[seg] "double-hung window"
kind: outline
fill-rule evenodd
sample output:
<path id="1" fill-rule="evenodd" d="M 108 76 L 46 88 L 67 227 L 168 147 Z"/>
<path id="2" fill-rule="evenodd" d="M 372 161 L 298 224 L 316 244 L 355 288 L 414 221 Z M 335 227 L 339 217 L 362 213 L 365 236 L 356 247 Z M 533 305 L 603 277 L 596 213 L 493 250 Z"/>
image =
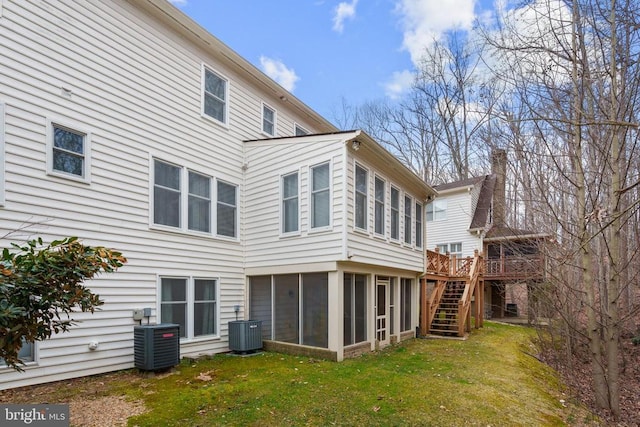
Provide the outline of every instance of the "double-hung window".
<path id="1" fill-rule="evenodd" d="M 217 280 L 208 278 L 172 277 L 161 277 L 160 282 L 160 318 L 162 323 L 174 323 L 180 325 L 180 337 L 185 338 L 194 338 L 202 336 L 213 336 L 218 335 L 218 327 Z"/>
<path id="2" fill-rule="evenodd" d="M 275 136 L 276 122 L 276 112 L 277 111 L 265 104 L 263 104 L 262 113 L 262 131 L 266 134 L 270 136 Z"/>
<path id="3" fill-rule="evenodd" d="M 217 181 L 217 234 L 222 236 L 231 237 L 237 237 L 237 186 L 220 181 Z"/>
<path id="4" fill-rule="evenodd" d="M 355 171 L 355 226 L 357 229 L 366 230 L 368 229 L 367 213 L 368 209 L 367 207 L 368 203 L 368 174 L 367 170 L 357 165 L 356 164 Z"/>
<path id="5" fill-rule="evenodd" d="M 53 174 L 83 181 L 89 181 L 90 145 L 90 134 L 76 129 L 53 122 L 49 122 L 47 131 L 49 134 L 47 143 L 49 147 L 48 152 L 48 172 Z"/>
<path id="6" fill-rule="evenodd" d="M 299 231 L 299 197 L 298 174 L 299 173 L 295 172 L 282 177 L 282 233 L 290 233 Z"/>
<path id="7" fill-rule="evenodd" d="M 427 221 L 429 222 L 433 221 L 446 220 L 447 216 L 447 200 L 440 200 L 436 199 L 429 203 L 426 208 L 427 214 Z"/>
<path id="8" fill-rule="evenodd" d="M 176 227 L 181 227 L 181 178 L 182 168 L 159 160 L 154 160 L 154 224 Z"/>
<path id="9" fill-rule="evenodd" d="M 411 198 L 409 196 L 405 196 L 404 199 L 404 242 L 410 245 L 412 242 L 412 207 L 413 203 Z"/>
<path id="10" fill-rule="evenodd" d="M 391 188 L 390 197 L 391 233 L 390 237 L 394 240 L 399 240 L 400 226 L 400 191 L 396 188 L 392 186 Z"/>
<path id="11" fill-rule="evenodd" d="M 311 167 L 311 224 L 312 228 L 318 228 L 330 226 L 330 166 L 328 162 L 323 164 Z"/>
<path id="12" fill-rule="evenodd" d="M 188 173 L 189 186 L 188 193 L 188 229 L 207 233 L 211 231 L 211 197 L 210 184 L 211 180 L 209 177 L 190 171 Z"/>
<path id="13" fill-rule="evenodd" d="M 215 72 L 205 67 L 203 69 L 203 114 L 225 124 L 227 123 L 227 104 L 228 82 L 227 80 Z"/>
<path id="14" fill-rule="evenodd" d="M 424 231 L 423 228 L 423 218 L 422 220 L 423 212 L 423 206 L 419 203 L 415 203 L 415 234 L 416 232 L 415 240 L 415 244 L 417 248 L 422 248 Z"/>
<path id="15" fill-rule="evenodd" d="M 237 186 L 217 180 L 216 221 L 213 221 L 212 202 L 213 177 L 211 177 L 165 161 L 153 159 L 153 224 L 162 226 L 171 227 L 184 231 L 186 230 L 229 237 L 237 237 Z M 217 227 L 214 231 L 212 223 Z"/>
<path id="16" fill-rule="evenodd" d="M 375 226 L 374 230 L 376 234 L 381 235 L 385 235 L 385 181 L 377 177 L 375 179 L 375 201 L 374 220 Z"/>

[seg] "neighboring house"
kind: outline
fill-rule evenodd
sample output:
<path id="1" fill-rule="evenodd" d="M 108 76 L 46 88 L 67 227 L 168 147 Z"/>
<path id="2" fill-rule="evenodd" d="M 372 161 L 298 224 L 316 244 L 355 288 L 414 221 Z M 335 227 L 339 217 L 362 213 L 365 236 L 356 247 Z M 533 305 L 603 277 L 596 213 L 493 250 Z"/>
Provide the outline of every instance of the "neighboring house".
<path id="1" fill-rule="evenodd" d="M 507 153 L 503 150 L 496 150 L 492 155 L 492 174 L 435 186 L 438 196 L 426 205 L 427 237 L 427 249 L 432 250 L 437 249 L 439 253 L 449 255 L 457 259 L 473 257 L 475 249 L 484 256 L 484 318 L 497 318 L 523 316 L 529 316 L 533 314 L 529 309 L 534 303 L 535 288 L 544 279 L 544 262 L 538 246 L 547 236 L 542 233 L 517 229 L 509 226 L 505 220 L 505 194 Z"/>
<path id="2" fill-rule="evenodd" d="M 22 374 L 0 366 L 0 388 L 15 387 L 133 367 L 133 309 L 151 308 L 151 316 L 141 322 L 171 322 L 181 324 L 181 354 L 195 356 L 228 351 L 228 322 L 238 318 L 262 320 L 263 336 L 271 348 L 310 351 L 337 360 L 414 336 L 418 320 L 418 280 L 424 271 L 424 202 L 436 192 L 364 133 L 357 131 L 341 132 L 165 0 L 113 1 L 105 2 L 62 0 L 54 2 L 0 2 L 0 218 L 4 245 L 40 235 L 46 242 L 74 234 L 90 245 L 103 245 L 123 252 L 129 262 L 118 271 L 87 283 L 106 302 L 96 314 L 76 313 L 77 327 L 46 341 L 24 345 L 21 355 L 28 365 Z"/>

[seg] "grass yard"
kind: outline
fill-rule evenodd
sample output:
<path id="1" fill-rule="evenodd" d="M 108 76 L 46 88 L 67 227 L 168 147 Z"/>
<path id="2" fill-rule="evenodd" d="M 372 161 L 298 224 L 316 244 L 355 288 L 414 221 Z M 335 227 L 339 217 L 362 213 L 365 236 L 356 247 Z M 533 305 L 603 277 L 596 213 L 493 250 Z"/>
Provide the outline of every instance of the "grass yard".
<path id="1" fill-rule="evenodd" d="M 264 353 L 250 357 L 222 355 L 196 361 L 184 361 L 173 373 L 152 377 L 132 372 L 109 375 L 94 397 L 123 396 L 125 400 L 142 402 L 148 412 L 129 418 L 129 426 L 212 426 L 347 425 L 351 426 L 390 425 L 451 426 L 474 425 L 488 426 L 596 425 L 589 412 L 573 403 L 571 398 L 563 394 L 562 387 L 553 371 L 526 353 L 536 353 L 529 343 L 533 332 L 528 328 L 487 322 L 484 328 L 473 332 L 467 341 L 445 340 L 412 340 L 376 353 L 338 363 L 272 353 Z M 101 381 L 100 376 L 82 381 Z M 50 402 L 60 399 L 50 395 Z"/>

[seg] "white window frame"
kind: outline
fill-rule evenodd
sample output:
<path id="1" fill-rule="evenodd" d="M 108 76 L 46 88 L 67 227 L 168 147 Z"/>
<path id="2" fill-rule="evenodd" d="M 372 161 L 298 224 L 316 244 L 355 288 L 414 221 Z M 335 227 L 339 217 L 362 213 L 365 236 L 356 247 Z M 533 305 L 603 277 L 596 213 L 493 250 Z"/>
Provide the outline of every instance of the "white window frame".
<path id="1" fill-rule="evenodd" d="M 0 101 L 0 206 L 4 206 L 6 201 L 5 197 L 6 189 L 5 164 L 6 160 L 5 159 L 6 154 L 5 145 L 5 125 L 6 127 L 5 114 L 6 109 L 4 103 Z M 0 0 L 0 18 L 1 16 L 1 2 Z"/>
<path id="2" fill-rule="evenodd" d="M 213 216 L 212 212 L 213 204 L 212 196 L 213 192 L 213 187 L 214 181 L 211 176 L 210 176 L 188 168 L 186 168 L 186 193 L 186 226 L 189 231 L 194 232 L 200 233 L 211 234 L 214 227 L 212 222 Z M 208 217 L 209 221 L 209 231 L 204 231 L 190 228 L 189 223 L 189 199 L 192 197 L 202 200 L 207 200 L 209 203 L 209 213 Z M 209 191 L 208 198 L 200 195 L 191 193 L 189 186 L 189 174 L 192 173 L 200 176 L 209 180 Z"/>
<path id="3" fill-rule="evenodd" d="M 415 247 L 418 249 L 422 249 L 424 244 L 424 221 L 425 217 L 424 206 L 423 204 L 416 201 L 414 205 L 414 218 L 415 240 Z"/>
<path id="4" fill-rule="evenodd" d="M 288 236 L 295 235 L 299 235 L 301 230 L 300 223 L 301 225 L 300 205 L 301 195 L 300 171 L 296 170 L 289 173 L 283 174 L 280 177 L 280 229 L 281 235 Z M 285 178 L 293 175 L 297 175 L 297 192 L 295 197 L 298 201 L 297 212 L 297 230 L 287 231 L 285 229 L 285 207 L 284 182 Z M 292 197 L 287 200 L 294 199 Z"/>
<path id="5" fill-rule="evenodd" d="M 261 125 L 261 132 L 266 135 L 270 137 L 275 137 L 277 134 L 277 110 L 266 103 L 262 101 L 261 118 L 262 116 Z M 265 115 L 266 110 L 272 111 L 273 115 L 273 123 L 269 122 L 268 121 Z M 266 130 L 264 126 L 268 123 L 272 124 L 273 132 L 271 133 Z"/>
<path id="6" fill-rule="evenodd" d="M 227 239 L 237 241 L 239 240 L 239 197 L 240 197 L 238 185 L 225 180 L 220 179 L 216 179 L 215 182 L 215 211 L 213 212 L 213 216 L 215 223 L 215 233 L 218 238 Z M 231 236 L 220 234 L 218 228 L 218 205 L 222 203 L 219 200 L 218 191 L 218 184 L 221 183 L 231 186 L 235 188 L 235 202 L 234 209 L 235 219 L 234 236 Z M 226 206 L 232 206 L 225 203 L 223 203 Z"/>
<path id="7" fill-rule="evenodd" d="M 369 220 L 369 176 L 370 172 L 369 169 L 355 162 L 353 179 L 354 185 L 354 229 L 359 231 L 368 232 Z M 357 194 L 364 194 L 364 227 L 359 227 L 357 223 Z M 365 193 L 360 193 L 357 188 L 357 172 L 358 168 L 365 172 L 366 176 L 365 183 Z"/>
<path id="8" fill-rule="evenodd" d="M 308 203 L 309 211 L 308 226 L 310 231 L 322 231 L 331 229 L 333 222 L 333 206 L 332 199 L 333 195 L 332 188 L 332 163 L 328 160 L 310 166 L 308 170 L 308 181 L 309 185 L 308 189 L 309 197 Z M 313 226 L 314 218 L 314 194 L 317 193 L 313 191 L 313 169 L 323 166 L 328 166 L 329 172 L 329 180 L 328 187 L 317 192 L 322 192 L 327 191 L 329 200 L 328 209 L 329 209 L 328 216 L 328 224 L 316 227 Z"/>
<path id="9" fill-rule="evenodd" d="M 374 226 L 373 230 L 375 235 L 379 237 L 384 237 L 386 234 L 386 221 L 387 199 L 387 183 L 385 179 L 375 174 L 374 179 L 374 190 L 373 194 L 374 212 Z M 382 232 L 379 232 L 377 229 L 378 218 L 377 217 L 378 210 L 376 208 L 380 202 L 377 198 L 376 184 L 379 180 L 383 185 L 382 214 Z"/>
<path id="10" fill-rule="evenodd" d="M 31 353 L 30 351 L 31 360 L 23 360 L 22 358 L 18 358 L 24 363 L 25 366 L 30 366 L 37 365 L 39 361 L 38 358 L 39 355 L 37 341 L 29 343 L 31 346 Z M 6 363 L 0 358 L 0 371 L 7 369 L 10 369 Z M 23 345 L 20 351 L 24 350 L 25 341 L 23 338 Z"/>
<path id="11" fill-rule="evenodd" d="M 456 255 L 456 257 L 461 258 L 463 254 L 463 242 L 451 242 L 453 243 L 449 243 L 449 251 L 450 255 Z M 454 251 L 453 245 L 458 246 L 459 244 L 459 252 L 458 250 Z"/>
<path id="12" fill-rule="evenodd" d="M 399 188 L 391 184 L 389 195 L 390 217 L 389 219 L 390 223 L 390 239 L 395 242 L 399 242 L 401 238 L 400 229 L 401 231 L 401 218 L 400 214 L 401 210 L 401 199 L 402 193 Z M 393 196 L 394 190 L 397 194 L 397 205 L 394 210 L 393 201 Z M 396 229 L 394 230 L 394 212 L 396 216 Z M 394 236 L 394 231 L 396 235 Z"/>
<path id="13" fill-rule="evenodd" d="M 203 63 L 202 65 L 201 78 L 201 116 L 206 119 L 228 128 L 229 120 L 230 89 L 230 80 L 224 75 L 213 68 Z M 206 71 L 212 73 L 225 82 L 225 88 L 224 93 L 225 97 L 224 101 L 224 107 L 223 112 L 224 116 L 222 121 L 213 116 L 206 114 L 205 109 L 205 97 L 206 93 L 205 88 Z"/>
<path id="14" fill-rule="evenodd" d="M 413 226 L 413 199 L 410 195 L 406 194 L 404 195 L 403 216 L 403 242 L 408 245 L 412 245 L 413 241 L 413 232 L 412 234 Z M 408 209 L 408 217 L 407 214 L 407 207 Z"/>
<path id="15" fill-rule="evenodd" d="M 240 193 L 240 189 L 239 185 L 229 181 L 216 178 L 185 165 L 179 164 L 165 160 L 160 156 L 150 155 L 149 178 L 149 227 L 153 229 L 197 235 L 218 238 L 228 240 L 239 241 Z M 154 200 L 155 172 L 155 160 L 176 167 L 180 169 L 180 215 L 179 226 L 174 226 L 155 223 Z M 188 222 L 189 209 L 188 202 L 190 196 L 188 178 L 190 172 L 191 172 L 210 179 L 210 229 L 208 232 L 190 229 Z M 224 235 L 218 233 L 218 217 L 217 213 L 218 203 L 218 183 L 221 182 L 235 188 L 235 228 L 233 237 Z"/>
<path id="16" fill-rule="evenodd" d="M 192 276 L 165 274 L 167 275 L 158 275 L 157 280 L 157 304 L 156 309 L 158 314 L 157 317 L 160 323 L 162 316 L 162 279 L 177 279 L 186 280 L 186 326 L 185 337 L 180 337 L 181 342 L 189 342 L 210 340 L 213 339 L 219 339 L 221 327 L 220 320 L 221 316 L 220 291 L 220 278 L 215 276 Z M 216 290 L 215 291 L 215 334 L 207 335 L 194 336 L 195 297 L 195 280 L 211 280 L 215 281 Z"/>
<path id="17" fill-rule="evenodd" d="M 310 133 L 307 129 L 300 125 L 294 122 L 294 136 L 302 136 L 309 135 Z"/>
<path id="18" fill-rule="evenodd" d="M 87 184 L 91 183 L 91 132 L 76 124 L 65 120 L 47 119 L 46 124 L 46 148 L 47 174 L 53 176 Z M 82 176 L 54 169 L 54 158 L 53 154 L 54 148 L 54 136 L 55 138 L 54 126 L 82 136 L 83 138 L 83 172 Z"/>
<path id="19" fill-rule="evenodd" d="M 447 214 L 448 204 L 446 199 L 435 199 L 427 204 L 426 210 L 426 214 L 427 222 L 432 222 L 443 221 L 447 219 Z M 431 216 L 431 219 L 428 218 Z"/>

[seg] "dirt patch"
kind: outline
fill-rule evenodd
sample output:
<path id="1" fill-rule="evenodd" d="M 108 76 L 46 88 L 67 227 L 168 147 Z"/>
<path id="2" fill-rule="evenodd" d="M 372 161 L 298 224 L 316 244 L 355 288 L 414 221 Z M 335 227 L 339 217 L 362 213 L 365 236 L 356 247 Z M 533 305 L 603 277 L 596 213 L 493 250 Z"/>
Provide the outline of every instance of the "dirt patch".
<path id="1" fill-rule="evenodd" d="M 131 401 L 113 389 L 123 383 L 130 384 L 141 383 L 143 378 L 135 372 L 126 371 L 109 374 L 86 377 L 57 382 L 0 391 L 0 403 L 29 403 L 33 404 L 48 403 L 67 403 L 70 407 L 71 426 L 84 427 L 113 427 L 126 425 L 127 418 L 144 413 L 146 409 L 142 401 Z"/>

